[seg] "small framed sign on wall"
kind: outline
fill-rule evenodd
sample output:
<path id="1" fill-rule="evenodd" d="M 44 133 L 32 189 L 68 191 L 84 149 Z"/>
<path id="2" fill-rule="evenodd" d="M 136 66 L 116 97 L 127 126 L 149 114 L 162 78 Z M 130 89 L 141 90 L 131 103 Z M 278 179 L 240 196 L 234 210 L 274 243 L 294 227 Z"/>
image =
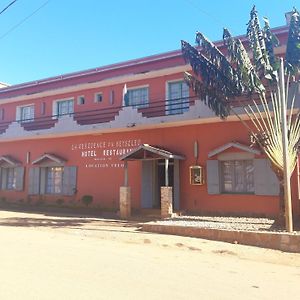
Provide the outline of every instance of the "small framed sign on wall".
<path id="1" fill-rule="evenodd" d="M 204 183 L 204 174 L 203 167 L 201 166 L 190 166 L 190 184 L 193 185 L 203 185 Z"/>

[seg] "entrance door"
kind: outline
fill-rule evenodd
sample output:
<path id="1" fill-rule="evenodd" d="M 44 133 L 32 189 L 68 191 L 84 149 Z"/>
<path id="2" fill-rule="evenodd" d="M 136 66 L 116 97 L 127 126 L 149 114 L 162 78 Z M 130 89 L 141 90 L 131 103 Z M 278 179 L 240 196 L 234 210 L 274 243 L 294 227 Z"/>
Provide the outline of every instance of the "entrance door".
<path id="1" fill-rule="evenodd" d="M 141 204 L 142 208 L 160 208 L 161 202 L 161 197 L 160 190 L 161 186 L 165 186 L 165 160 L 163 159 L 161 160 L 146 160 L 142 161 L 142 187 Z M 180 182 L 179 181 L 179 160 L 170 160 L 169 165 L 168 171 L 169 177 L 169 186 L 173 188 L 173 209 L 179 209 Z"/>

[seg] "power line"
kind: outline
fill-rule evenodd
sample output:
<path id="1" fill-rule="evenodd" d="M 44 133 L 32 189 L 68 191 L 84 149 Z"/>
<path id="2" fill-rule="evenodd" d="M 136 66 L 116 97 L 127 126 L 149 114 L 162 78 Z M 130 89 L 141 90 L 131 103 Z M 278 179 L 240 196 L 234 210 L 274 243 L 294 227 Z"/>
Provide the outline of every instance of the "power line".
<path id="1" fill-rule="evenodd" d="M 1 12 L 0 10 L 0 15 L 6 11 L 10 6 L 14 4 L 17 0 L 15 0 L 13 1 L 6 6 Z"/>
<path id="2" fill-rule="evenodd" d="M 0 36 L 0 39 L 2 39 L 7 36 L 7 35 L 13 31 L 18 27 L 24 23 L 26 21 L 40 10 L 50 2 L 52 0 L 48 0 L 46 1 L 39 7 L 29 15 L 22 20 L 10 29 L 7 32 Z M 14 0 L 16 1 L 18 0 Z"/>
<path id="3" fill-rule="evenodd" d="M 193 6 L 197 9 L 203 14 L 207 16 L 223 27 L 224 27 L 224 23 L 223 25 L 220 21 L 223 21 L 218 17 L 213 15 L 202 9 L 199 5 L 194 2 L 190 0 L 183 0 L 185 1 L 189 3 L 189 4 Z"/>

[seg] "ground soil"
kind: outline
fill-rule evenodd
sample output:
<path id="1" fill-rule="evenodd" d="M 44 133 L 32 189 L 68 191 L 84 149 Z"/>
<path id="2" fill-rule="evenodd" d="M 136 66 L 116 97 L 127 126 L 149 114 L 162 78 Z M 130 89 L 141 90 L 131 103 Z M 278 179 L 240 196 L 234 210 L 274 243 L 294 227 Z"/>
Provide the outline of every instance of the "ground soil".
<path id="1" fill-rule="evenodd" d="M 48 213 L 29 213 L 0 211 L 0 231 L 1 241 L 0 254 L 2 259 L 0 275 L 0 299 L 289 299 L 300 299 L 300 254 L 286 253 L 273 250 L 192 238 L 145 233 L 140 231 L 140 223 L 133 221 L 129 222 L 112 219 L 105 219 Z"/>

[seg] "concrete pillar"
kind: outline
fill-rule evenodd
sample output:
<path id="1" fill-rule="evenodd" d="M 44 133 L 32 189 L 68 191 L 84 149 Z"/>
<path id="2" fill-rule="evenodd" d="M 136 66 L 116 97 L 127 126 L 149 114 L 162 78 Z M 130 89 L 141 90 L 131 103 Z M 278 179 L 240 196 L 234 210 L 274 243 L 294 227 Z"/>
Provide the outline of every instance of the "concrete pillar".
<path id="1" fill-rule="evenodd" d="M 126 219 L 130 217 L 131 215 L 131 188 L 127 186 L 121 186 L 120 189 L 120 216 L 122 219 Z"/>
<path id="2" fill-rule="evenodd" d="M 172 191 L 172 187 L 161 186 L 161 217 L 163 218 L 167 218 L 172 216 L 173 210 L 173 204 L 172 206 L 173 200 Z"/>

